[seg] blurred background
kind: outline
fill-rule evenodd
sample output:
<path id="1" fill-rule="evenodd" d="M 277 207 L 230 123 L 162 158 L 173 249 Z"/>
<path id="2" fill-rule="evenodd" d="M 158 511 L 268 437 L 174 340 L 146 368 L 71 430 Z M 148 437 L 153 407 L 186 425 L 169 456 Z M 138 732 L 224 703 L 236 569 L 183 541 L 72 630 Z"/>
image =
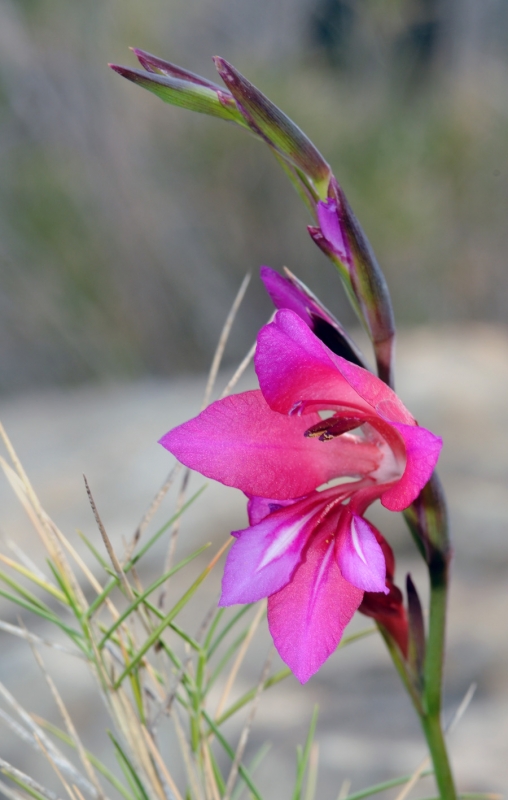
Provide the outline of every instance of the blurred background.
<path id="1" fill-rule="evenodd" d="M 260 264 L 291 267 L 347 325 L 355 324 L 332 268 L 306 235 L 307 213 L 266 149 L 234 126 L 168 106 L 110 71 L 106 62 L 137 65 L 127 47 L 137 46 L 214 79 L 211 55 L 225 56 L 297 121 L 330 161 L 374 247 L 389 282 L 399 326 L 398 389 L 418 420 L 446 438 L 440 469 L 448 493 L 457 554 L 451 604 L 446 709 L 449 718 L 473 680 L 479 691 L 451 745 L 462 790 L 506 789 L 508 748 L 508 580 L 508 429 L 505 422 L 508 393 L 508 225 L 508 2 L 502 0 L 99 0 L 0 0 L 0 415 L 44 504 L 66 534 L 80 527 L 99 544 L 80 476 L 86 472 L 109 534 L 118 547 L 129 537 L 172 463 L 156 442 L 162 433 L 198 411 L 207 369 L 226 314 L 246 271 L 255 274 L 227 349 L 221 388 L 272 310 L 256 275 Z M 413 770 L 425 753 L 421 734 L 380 641 L 374 637 L 334 656 L 303 691 L 292 678 L 262 706 L 253 745 L 268 737 L 276 744 L 263 779 L 269 797 L 287 797 L 293 777 L 295 743 L 302 742 L 314 702 L 321 704 L 321 796 L 335 800 L 345 779 L 355 788 Z M 181 556 L 211 537 L 219 545 L 230 530 L 245 526 L 245 502 L 241 494 L 215 485 L 182 523 Z M 51 665 L 87 744 L 109 760 L 103 710 L 89 678 L 81 675 L 77 692 L 75 666 L 58 656 Z M 1 634 L 0 677 L 30 709 L 59 721 L 26 644 Z M 30 528 L 4 480 L 0 487 L 0 534 L 37 554 Z M 399 517 L 373 514 L 398 552 L 400 585 L 409 568 L 425 592 L 422 570 Z M 35 757 L 2 726 L 0 755 L 29 772 Z M 259 674 L 258 662 L 248 665 L 238 692 Z M 2 600 L 2 618 L 17 624 L 17 612 Z M 205 599 L 210 603 L 218 589 L 218 574 Z M 429 783 L 419 796 L 433 794 Z"/>
<path id="2" fill-rule="evenodd" d="M 214 79 L 211 55 L 220 54 L 231 61 L 300 124 L 330 161 L 368 235 L 387 274 L 399 323 L 483 321 L 505 323 L 508 307 L 508 271 L 506 265 L 508 190 L 508 3 L 499 0 L 244 0 L 1 0 L 0 11 L 0 392 L 146 374 L 167 376 L 207 367 L 222 322 L 243 275 L 265 262 L 278 270 L 285 264 L 323 296 L 347 324 L 351 318 L 332 270 L 306 234 L 307 213 L 266 149 L 234 126 L 169 106 L 108 70 L 107 62 L 136 65 L 128 46 L 138 46 Z M 270 306 L 256 279 L 227 358 L 236 360 L 250 345 Z"/>

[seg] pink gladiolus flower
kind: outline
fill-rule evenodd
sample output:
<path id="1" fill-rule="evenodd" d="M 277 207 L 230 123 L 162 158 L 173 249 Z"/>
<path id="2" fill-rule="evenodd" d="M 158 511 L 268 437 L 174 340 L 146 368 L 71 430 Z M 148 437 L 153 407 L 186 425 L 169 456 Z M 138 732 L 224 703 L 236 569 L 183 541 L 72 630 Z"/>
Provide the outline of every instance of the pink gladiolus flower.
<path id="1" fill-rule="evenodd" d="M 302 683 L 308 680 L 337 647 L 344 629 L 361 603 L 365 592 L 388 593 L 385 558 L 374 528 L 362 515 L 378 497 L 386 508 L 397 512 L 411 504 L 431 476 L 441 450 L 441 439 L 419 426 L 392 390 L 370 372 L 334 354 L 319 340 L 296 312 L 284 308 L 258 335 L 255 366 L 261 388 L 214 402 L 197 417 L 167 433 L 160 442 L 186 465 L 225 484 L 241 489 L 249 496 L 249 528 L 232 533 L 237 538 L 226 562 L 220 605 L 252 602 L 268 596 L 268 623 L 278 652 Z M 333 479 L 351 479 L 320 490 Z"/>

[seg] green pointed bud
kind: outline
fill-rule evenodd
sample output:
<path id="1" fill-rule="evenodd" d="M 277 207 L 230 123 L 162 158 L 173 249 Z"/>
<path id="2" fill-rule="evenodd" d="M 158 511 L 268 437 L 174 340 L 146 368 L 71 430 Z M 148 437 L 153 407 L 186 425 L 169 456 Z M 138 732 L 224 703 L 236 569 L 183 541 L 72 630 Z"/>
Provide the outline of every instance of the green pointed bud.
<path id="1" fill-rule="evenodd" d="M 206 114 L 237 123 L 244 128 L 248 126 L 230 94 L 204 80 L 200 82 L 184 77 L 177 77 L 173 74 L 161 74 L 160 67 L 158 72 L 141 70 L 110 64 L 111 68 L 120 75 L 150 91 L 167 103 L 194 111 Z"/>
<path id="2" fill-rule="evenodd" d="M 318 195 L 322 199 L 326 198 L 331 174 L 330 167 L 318 150 L 298 126 L 260 91 L 224 59 L 215 56 L 214 62 L 221 77 L 235 99 L 238 107 L 252 130 L 259 135 L 278 152 L 311 179 Z"/>

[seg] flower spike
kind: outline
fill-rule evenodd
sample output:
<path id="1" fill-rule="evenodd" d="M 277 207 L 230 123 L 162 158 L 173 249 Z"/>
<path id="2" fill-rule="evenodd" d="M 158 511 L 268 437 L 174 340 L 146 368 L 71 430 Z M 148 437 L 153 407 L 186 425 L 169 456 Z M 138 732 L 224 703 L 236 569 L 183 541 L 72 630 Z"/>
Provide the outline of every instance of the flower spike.
<path id="1" fill-rule="evenodd" d="M 258 89 L 230 64 L 221 57 L 215 57 L 214 62 L 221 77 L 234 97 L 241 112 L 252 129 L 312 180 L 319 196 L 325 198 L 327 194 L 331 173 L 330 167 L 318 150 L 298 126 Z"/>

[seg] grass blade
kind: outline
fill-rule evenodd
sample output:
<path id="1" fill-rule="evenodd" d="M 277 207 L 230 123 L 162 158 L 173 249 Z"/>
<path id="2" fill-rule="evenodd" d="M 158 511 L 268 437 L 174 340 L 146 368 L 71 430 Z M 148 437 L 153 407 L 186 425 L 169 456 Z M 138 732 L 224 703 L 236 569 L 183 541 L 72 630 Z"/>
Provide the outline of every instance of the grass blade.
<path id="1" fill-rule="evenodd" d="M 130 604 L 105 634 L 98 646 L 100 650 L 113 633 L 138 606 L 145 601 L 148 596 L 170 577 L 193 560 L 209 547 L 211 543 L 207 543 L 160 577 L 149 587 L 141 594 L 137 595 L 136 599 Z"/>
<path id="2" fill-rule="evenodd" d="M 65 596 L 53 586 L 43 579 L 37 574 L 10 558 L 0 553 L 0 560 L 8 566 L 12 568 L 50 594 L 56 599 L 65 604 L 66 600 Z"/>
<path id="3" fill-rule="evenodd" d="M 95 756 L 90 751 L 86 750 L 87 756 L 90 762 L 95 768 L 124 798 L 124 800 L 133 800 L 132 796 L 109 769 Z M 48 721 L 36 716 L 36 722 L 42 727 L 59 739 L 71 747 L 75 749 L 76 745 L 71 736 L 59 728 Z"/>
<path id="4" fill-rule="evenodd" d="M 269 743 L 265 742 L 259 749 L 250 762 L 248 766 L 248 772 L 253 775 L 271 749 L 271 745 Z M 239 800 L 246 788 L 245 783 L 241 784 L 238 784 L 232 796 L 232 800 Z"/>
<path id="5" fill-rule="evenodd" d="M 113 744 L 119 764 L 126 778 L 134 792 L 137 800 L 151 800 L 145 789 L 137 774 L 137 772 L 126 755 L 111 731 L 107 732 Z"/>
<path id="6" fill-rule="evenodd" d="M 34 606 L 36 606 L 47 612 L 51 613 L 49 607 L 38 598 L 33 593 L 26 589 L 13 578 L 0 570 L 0 579 L 11 588 L 15 591 L 23 598 Z"/>
<path id="7" fill-rule="evenodd" d="M 233 704 L 220 716 L 216 720 L 216 724 L 220 725 L 242 708 L 254 698 L 256 691 L 255 687 L 253 689 L 247 692 Z M 265 681 L 263 687 L 263 691 L 273 686 L 292 675 L 292 672 L 287 666 Z"/>
<path id="8" fill-rule="evenodd" d="M 87 652 L 81 632 L 74 629 L 64 623 L 54 614 L 50 611 L 45 610 L 7 592 L 0 590 L 0 596 L 5 598 L 36 615 L 54 624 L 67 634 L 83 652 Z"/>
<path id="9" fill-rule="evenodd" d="M 95 547 L 88 537 L 84 534 L 81 530 L 77 529 L 77 533 L 78 535 L 86 546 L 94 556 L 99 564 L 106 570 L 110 567 L 109 566 L 106 561 Z"/>
<path id="10" fill-rule="evenodd" d="M 144 644 L 125 669 L 114 685 L 115 690 L 119 687 L 125 678 L 131 671 L 137 667 L 147 652 L 158 640 L 165 629 L 172 620 L 182 609 L 196 592 L 200 585 L 206 578 L 224 552 L 232 542 L 228 539 L 205 569 L 182 597 L 164 618 L 161 622 L 148 637 Z"/>
<path id="11" fill-rule="evenodd" d="M 210 660 L 217 648 L 225 637 L 241 618 L 255 604 L 251 603 L 242 607 L 222 630 L 214 641 L 208 645 L 205 641 L 205 648 L 207 648 L 207 658 Z M 209 634 L 210 639 L 213 634 L 214 630 L 212 625 Z M 219 610 L 223 612 L 223 609 Z"/>
<path id="12" fill-rule="evenodd" d="M 155 543 L 178 519 L 196 500 L 206 488 L 208 484 L 205 483 L 200 489 L 196 491 L 192 497 L 163 525 L 127 563 L 124 567 L 124 571 L 127 572 L 136 564 Z"/>
<path id="13" fill-rule="evenodd" d="M 373 795 L 395 787 L 407 784 L 412 778 L 414 774 L 410 774 L 382 782 L 383 783 L 376 784 L 349 795 L 348 796 L 347 800 L 363 800 Z M 420 777 L 425 777 L 434 774 L 432 768 L 421 773 Z"/>
<path id="14" fill-rule="evenodd" d="M 37 800 L 58 800 L 57 795 L 44 787 L 36 781 L 11 765 L 0 757 L 0 772 L 8 777 L 29 795 Z"/>
<path id="15" fill-rule="evenodd" d="M 312 716 L 307 737 L 305 746 L 302 755 L 298 758 L 297 773 L 294 792 L 293 793 L 293 800 L 301 800 L 302 785 L 309 760 L 318 717 L 318 706 L 315 706 Z"/>
<path id="16" fill-rule="evenodd" d="M 235 753 L 211 717 L 203 709 L 203 716 L 215 736 L 232 761 L 234 761 Z M 243 765 L 239 763 L 239 773 L 255 799 L 256 800 L 263 800 L 263 799 L 255 785 L 247 768 Z"/>

